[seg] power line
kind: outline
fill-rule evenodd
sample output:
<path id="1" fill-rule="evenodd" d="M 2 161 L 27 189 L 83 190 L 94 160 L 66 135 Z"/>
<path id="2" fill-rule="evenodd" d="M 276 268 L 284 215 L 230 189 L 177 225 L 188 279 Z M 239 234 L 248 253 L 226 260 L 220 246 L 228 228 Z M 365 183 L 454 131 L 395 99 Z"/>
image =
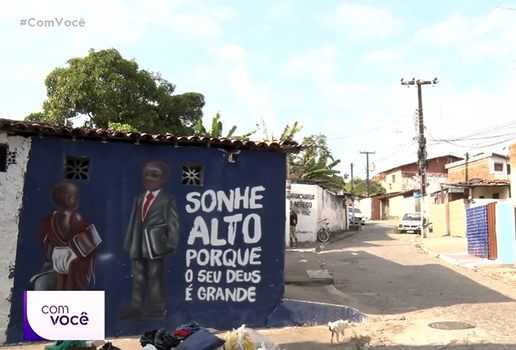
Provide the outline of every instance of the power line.
<path id="1" fill-rule="evenodd" d="M 348 135 L 341 136 L 339 137 L 330 138 L 327 140 L 332 140 L 348 138 L 353 137 L 364 134 L 379 130 L 387 126 L 394 124 L 394 123 L 403 119 L 408 115 L 405 115 L 392 121 L 388 123 L 378 127 L 365 131 Z"/>

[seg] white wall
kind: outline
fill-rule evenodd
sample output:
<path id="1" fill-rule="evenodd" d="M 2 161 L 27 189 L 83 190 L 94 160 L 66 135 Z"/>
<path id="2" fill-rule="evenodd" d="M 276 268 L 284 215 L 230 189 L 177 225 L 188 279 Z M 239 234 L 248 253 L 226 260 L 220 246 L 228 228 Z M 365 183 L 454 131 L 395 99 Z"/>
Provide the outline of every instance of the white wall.
<path id="1" fill-rule="evenodd" d="M 318 186 L 316 186 L 318 194 L 318 220 L 328 219 L 329 227 L 330 231 L 334 232 L 339 231 L 343 231 L 348 229 L 347 208 L 346 203 L 342 199 L 338 198 L 334 195 Z"/>
<path id="2" fill-rule="evenodd" d="M 300 242 L 313 242 L 317 240 L 316 235 L 318 224 L 317 222 L 318 218 L 318 214 L 317 209 L 318 205 L 317 200 L 318 196 L 317 185 L 299 184 L 292 184 L 291 187 L 290 205 L 295 209 L 298 215 L 298 224 L 296 228 L 296 233 L 297 237 Z"/>
<path id="3" fill-rule="evenodd" d="M 371 208 L 372 210 L 371 203 L 371 198 L 363 198 L 365 199 L 355 200 L 355 208 L 356 208 L 360 209 L 366 219 L 366 220 L 370 220 L 372 215 Z"/>
<path id="4" fill-rule="evenodd" d="M 11 304 L 7 299 L 9 299 L 14 280 L 8 278 L 10 268 L 14 268 L 16 257 L 19 217 L 19 212 L 22 205 L 24 185 L 24 179 L 27 166 L 31 143 L 29 138 L 12 137 L 0 132 L 0 144 L 8 144 L 9 148 L 9 152 L 15 153 L 15 164 L 9 164 L 6 173 L 0 173 L 0 245 L 1 249 L 0 262 L 0 343 L 5 343 L 6 339 L 6 332 L 9 321 L 10 308 Z"/>
<path id="5" fill-rule="evenodd" d="M 298 224 L 296 228 L 297 237 L 300 242 L 313 242 L 317 241 L 317 231 L 324 226 L 317 221 L 327 218 L 328 220 L 330 232 L 348 230 L 347 205 L 343 200 L 323 189 L 317 185 L 303 184 L 291 184 L 290 206 L 295 209 L 298 215 Z"/>

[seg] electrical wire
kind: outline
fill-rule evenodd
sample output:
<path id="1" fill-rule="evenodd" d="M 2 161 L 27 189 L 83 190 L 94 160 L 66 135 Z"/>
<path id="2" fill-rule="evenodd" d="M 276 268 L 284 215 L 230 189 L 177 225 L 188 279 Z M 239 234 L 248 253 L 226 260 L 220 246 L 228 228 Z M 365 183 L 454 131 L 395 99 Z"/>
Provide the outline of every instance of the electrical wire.
<path id="1" fill-rule="evenodd" d="M 376 131 L 381 129 L 405 118 L 408 115 L 405 115 L 392 121 L 388 123 L 378 127 L 365 131 L 348 135 L 341 136 L 339 137 L 330 138 L 327 140 L 334 140 L 348 138 L 353 137 L 364 134 Z"/>
<path id="2" fill-rule="evenodd" d="M 418 142 L 416 141 L 410 141 L 397 150 L 391 154 L 379 160 L 374 162 L 375 165 L 388 159 L 396 155 L 403 150 L 407 148 L 416 144 Z M 416 152 L 417 154 L 417 151 Z"/>

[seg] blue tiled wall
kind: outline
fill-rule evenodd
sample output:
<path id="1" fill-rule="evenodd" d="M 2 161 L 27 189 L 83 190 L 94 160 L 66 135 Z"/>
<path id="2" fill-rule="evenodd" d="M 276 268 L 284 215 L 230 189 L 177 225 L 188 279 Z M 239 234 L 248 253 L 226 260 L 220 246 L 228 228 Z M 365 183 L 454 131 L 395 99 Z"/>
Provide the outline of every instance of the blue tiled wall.
<path id="1" fill-rule="evenodd" d="M 475 255 L 487 258 L 489 253 L 488 236 L 487 205 L 466 209 L 467 240 L 468 248 L 468 254 Z"/>

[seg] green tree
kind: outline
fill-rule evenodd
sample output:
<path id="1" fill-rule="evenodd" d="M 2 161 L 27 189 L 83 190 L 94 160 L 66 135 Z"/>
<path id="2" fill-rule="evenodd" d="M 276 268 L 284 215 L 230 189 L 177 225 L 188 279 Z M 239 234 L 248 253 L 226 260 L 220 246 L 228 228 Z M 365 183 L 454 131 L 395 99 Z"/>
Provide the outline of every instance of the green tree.
<path id="1" fill-rule="evenodd" d="M 69 59 L 67 67 L 54 69 L 46 78 L 47 99 L 43 103 L 42 112 L 32 113 L 25 120 L 52 122 L 67 124 L 79 117 L 86 117 L 86 126 L 105 128 L 118 128 L 160 133 L 169 132 L 180 134 L 193 134 L 198 120 L 202 120 L 202 109 L 205 104 L 204 95 L 193 92 L 174 95 L 175 85 L 163 78 L 160 74 L 141 69 L 135 61 L 124 59 L 118 51 L 114 49 L 96 51 L 91 49 L 87 56 Z"/>
<path id="2" fill-rule="evenodd" d="M 305 137 L 302 142 L 303 150 L 299 155 L 293 155 L 290 167 L 292 180 L 309 180 L 319 182 L 321 186 L 333 191 L 338 192 L 344 189 L 344 177 L 339 173 L 342 173 L 334 168 L 342 161 L 339 159 L 335 159 L 327 143 L 327 137 L 321 134 Z"/>
<path id="3" fill-rule="evenodd" d="M 354 195 L 364 196 L 368 195 L 367 194 L 367 181 L 359 177 L 354 177 L 353 182 Z M 380 183 L 373 179 L 370 179 L 370 196 L 372 196 L 386 193 L 386 190 Z M 351 192 L 351 183 L 350 181 L 346 183 L 345 188 L 346 192 Z"/>
<path id="4" fill-rule="evenodd" d="M 223 137 L 223 123 L 220 121 L 221 117 L 220 112 L 217 112 L 216 116 L 212 119 L 212 123 L 210 129 L 207 129 L 204 125 L 202 119 L 197 121 L 196 126 L 195 135 L 198 135 L 207 137 L 218 138 Z M 252 135 L 256 133 L 256 130 L 251 131 L 239 136 L 234 135 L 236 131 L 237 127 L 233 126 L 225 137 L 226 138 L 230 138 L 242 140 L 248 140 Z"/>

